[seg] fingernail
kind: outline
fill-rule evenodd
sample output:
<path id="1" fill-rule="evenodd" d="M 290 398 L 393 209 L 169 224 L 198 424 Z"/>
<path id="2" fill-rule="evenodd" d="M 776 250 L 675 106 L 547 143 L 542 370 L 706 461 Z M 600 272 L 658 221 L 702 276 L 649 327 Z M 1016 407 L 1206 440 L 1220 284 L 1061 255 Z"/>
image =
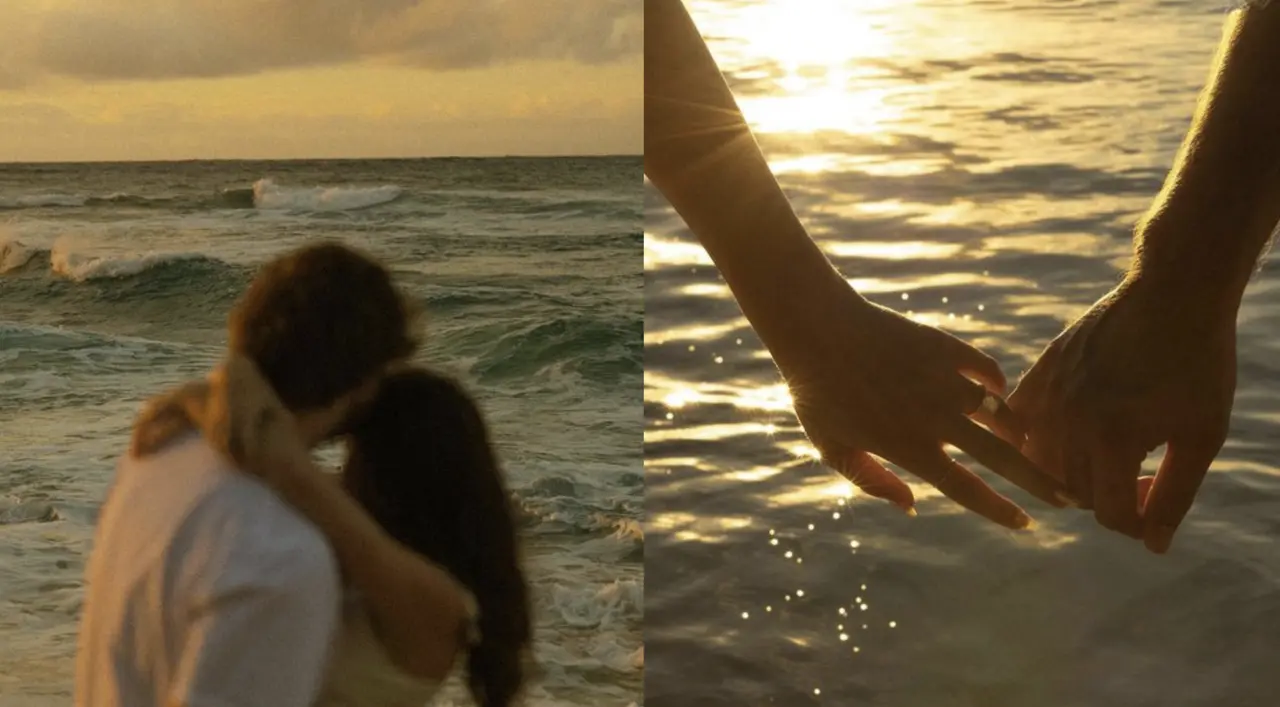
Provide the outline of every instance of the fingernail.
<path id="1" fill-rule="evenodd" d="M 918 512 L 912 504 L 903 508 L 905 514 L 909 517 L 918 517 Z"/>
<path id="2" fill-rule="evenodd" d="M 1015 529 L 1020 530 L 1033 530 L 1036 526 L 1035 521 L 1028 515 L 1025 512 L 1019 511 L 1014 519 Z"/>
<path id="3" fill-rule="evenodd" d="M 1145 545 L 1151 551 L 1157 554 L 1165 554 L 1169 549 L 1176 530 L 1176 526 L 1157 524 L 1147 528 L 1145 534 Z"/>
<path id="4" fill-rule="evenodd" d="M 1073 508 L 1079 508 L 1081 504 L 1076 498 L 1064 492 L 1054 492 L 1053 497 L 1064 505 Z"/>

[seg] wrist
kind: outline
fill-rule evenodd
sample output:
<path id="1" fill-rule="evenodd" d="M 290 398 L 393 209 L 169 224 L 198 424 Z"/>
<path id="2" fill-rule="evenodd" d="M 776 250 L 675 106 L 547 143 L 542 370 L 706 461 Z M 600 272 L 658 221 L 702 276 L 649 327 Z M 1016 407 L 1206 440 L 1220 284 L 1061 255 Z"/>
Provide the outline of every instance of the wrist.
<path id="1" fill-rule="evenodd" d="M 319 487 L 326 481 L 308 455 L 277 460 L 267 466 L 267 472 L 263 474 L 263 479 L 284 499 L 304 511 L 304 515 L 311 515 L 311 508 L 317 501 L 317 496 L 323 494 L 326 490 Z"/>
<path id="2" fill-rule="evenodd" d="M 787 347 L 808 347 L 812 332 L 830 325 L 832 316 L 851 316 L 861 307 L 872 309 L 871 303 L 861 297 L 815 245 L 811 253 L 797 254 L 790 259 L 772 259 L 767 267 L 749 279 L 725 277 L 744 315 L 767 348 L 776 353 Z"/>
<path id="3" fill-rule="evenodd" d="M 833 288 L 850 291 L 848 284 L 788 207 L 784 212 L 756 219 L 741 226 L 731 247 L 718 248 L 716 243 L 703 243 L 718 270 L 749 318 L 774 316 L 795 318 L 798 306 L 812 306 L 815 296 L 831 294 Z"/>
<path id="4" fill-rule="evenodd" d="M 1135 266 L 1116 290 L 1136 303 L 1150 320 L 1164 322 L 1162 328 L 1171 331 L 1196 332 L 1201 335 L 1235 324 L 1241 299 L 1237 293 L 1220 288 L 1201 287 L 1194 271 L 1166 267 L 1144 268 Z"/>
<path id="5" fill-rule="evenodd" d="M 1174 223 L 1167 216 L 1141 225 L 1136 240 L 1138 247 L 1126 281 L 1151 291 L 1173 308 L 1185 308 L 1189 315 L 1203 311 L 1234 317 L 1240 306 L 1244 292 L 1256 266 L 1256 253 L 1236 247 L 1244 238 L 1204 219 L 1185 217 Z M 1207 238 L 1206 233 L 1221 233 L 1221 238 Z"/>

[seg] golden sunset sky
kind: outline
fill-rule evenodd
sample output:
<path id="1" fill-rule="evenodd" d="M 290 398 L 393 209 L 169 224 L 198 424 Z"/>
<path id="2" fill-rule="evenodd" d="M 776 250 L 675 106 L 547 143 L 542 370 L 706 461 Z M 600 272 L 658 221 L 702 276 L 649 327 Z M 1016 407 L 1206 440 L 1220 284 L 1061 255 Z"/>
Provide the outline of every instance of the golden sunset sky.
<path id="1" fill-rule="evenodd" d="M 265 158 L 388 157 L 462 155 L 633 154 L 642 153 L 643 0 L 0 0 L 0 162 Z"/>

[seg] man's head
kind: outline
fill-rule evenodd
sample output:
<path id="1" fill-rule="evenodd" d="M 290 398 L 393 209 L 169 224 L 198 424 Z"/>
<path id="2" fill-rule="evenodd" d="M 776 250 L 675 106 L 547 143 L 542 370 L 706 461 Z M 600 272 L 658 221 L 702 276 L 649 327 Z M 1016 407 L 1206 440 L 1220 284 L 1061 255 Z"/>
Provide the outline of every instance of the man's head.
<path id="1" fill-rule="evenodd" d="M 344 245 L 328 242 L 297 249 L 274 259 L 261 269 L 232 313 L 229 320 L 229 345 L 232 351 L 249 357 L 257 366 L 287 408 L 296 413 L 316 443 L 339 427 L 354 404 L 372 397 L 372 385 L 389 364 L 409 357 L 416 348 L 411 308 L 394 285 L 389 272 L 371 258 Z"/>

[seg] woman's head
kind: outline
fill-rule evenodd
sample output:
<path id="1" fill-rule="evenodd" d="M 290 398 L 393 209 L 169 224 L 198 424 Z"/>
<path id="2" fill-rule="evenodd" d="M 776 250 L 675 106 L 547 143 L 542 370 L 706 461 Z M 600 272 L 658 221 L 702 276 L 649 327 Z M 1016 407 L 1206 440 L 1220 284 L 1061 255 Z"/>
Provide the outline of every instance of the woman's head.
<path id="1" fill-rule="evenodd" d="M 450 571 L 475 594 L 480 610 L 481 644 L 473 648 L 468 659 L 469 686 L 480 706 L 506 707 L 517 694 L 524 679 L 522 655 L 530 640 L 531 626 L 527 588 L 519 561 L 512 508 L 481 412 L 466 392 L 455 381 L 426 370 L 412 369 L 394 374 L 384 382 L 375 402 L 351 430 L 349 458 L 343 473 L 346 487 L 393 537 Z"/>

